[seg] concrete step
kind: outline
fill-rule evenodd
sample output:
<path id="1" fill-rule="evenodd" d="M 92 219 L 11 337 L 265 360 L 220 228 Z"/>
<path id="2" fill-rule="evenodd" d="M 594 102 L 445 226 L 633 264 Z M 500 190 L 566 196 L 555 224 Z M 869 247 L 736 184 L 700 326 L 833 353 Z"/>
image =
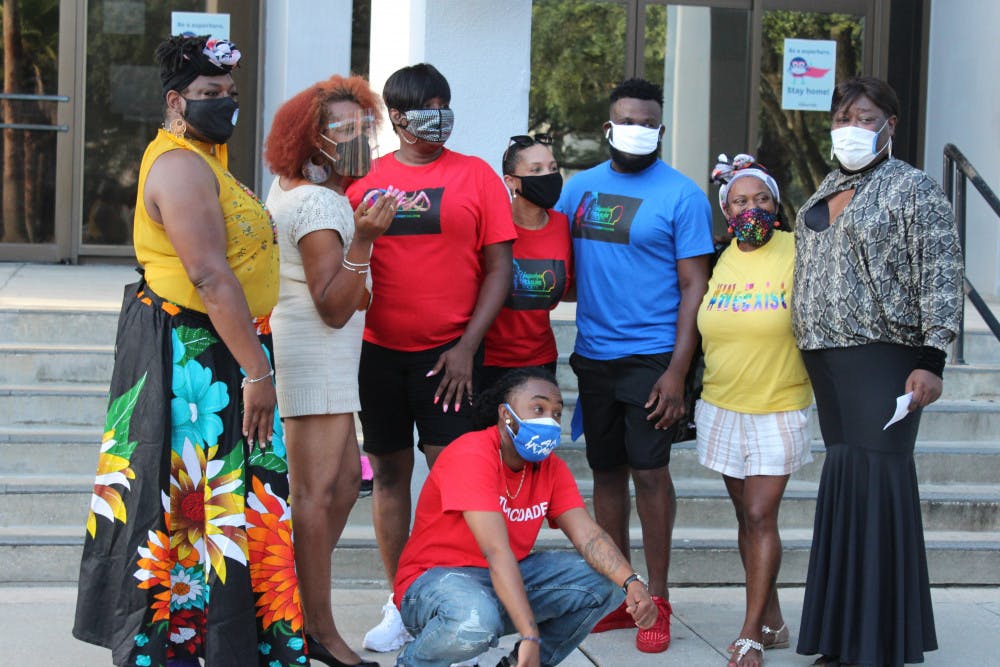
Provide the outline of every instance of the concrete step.
<path id="1" fill-rule="evenodd" d="M 119 310 L 117 305 L 113 308 L 91 309 L 43 307 L 35 308 L 26 306 L 0 308 L 0 341 L 9 344 L 21 343 L 31 345 L 39 343 L 71 345 L 113 345 L 115 340 Z"/>
<path id="2" fill-rule="evenodd" d="M 84 530 L 80 527 L 0 527 L 0 584 L 76 584 Z M 735 528 L 731 526 L 723 529 L 675 528 L 671 558 L 670 580 L 672 585 L 743 585 L 743 573 L 736 545 Z M 1000 538 L 997 534 L 969 533 L 958 531 L 925 531 L 925 538 L 931 583 L 935 585 L 1000 585 Z M 372 527 L 348 527 L 336 549 L 333 558 L 333 581 L 339 586 L 359 584 L 381 585 L 384 577 Z M 812 535 L 810 530 L 782 530 L 783 556 L 779 584 L 804 584 Z M 537 549 L 571 549 L 565 537 L 557 531 L 543 528 Z M 631 558 L 639 571 L 645 571 L 640 534 L 634 529 L 631 534 Z"/>
<path id="3" fill-rule="evenodd" d="M 969 363 L 965 365 L 948 364 L 945 370 L 943 382 L 944 387 L 943 400 L 1000 400 L 1000 363 Z M 578 392 L 578 384 L 576 376 L 569 364 L 569 353 L 559 355 L 556 375 L 562 392 Z"/>
<path id="4" fill-rule="evenodd" d="M 1000 364 L 1000 342 L 983 324 L 968 328 L 968 324 L 965 333 L 965 359 L 967 363 Z M 559 352 L 568 356 L 573 351 L 577 332 L 574 318 L 575 314 L 575 308 L 571 308 L 558 315 L 554 313 L 551 320 L 553 330 Z M 1000 306 L 993 304 L 994 314 L 1000 316 Z M 568 304 L 560 304 L 560 308 Z M 972 307 L 967 305 L 967 311 Z"/>
<path id="5" fill-rule="evenodd" d="M 920 440 L 917 444 L 914 454 L 918 478 L 921 482 L 931 484 L 990 484 L 998 481 L 997 472 L 1000 468 L 1000 441 L 967 442 L 927 441 Z M 719 480 L 720 474 L 699 464 L 694 441 L 683 441 L 672 445 L 670 468 L 672 476 L 681 479 Z M 591 473 L 586 460 L 585 446 L 582 439 L 576 443 L 565 443 L 557 450 L 557 454 L 566 461 L 578 481 L 590 481 Z M 825 457 L 825 448 L 821 440 L 814 440 L 811 445 L 813 461 L 792 474 L 792 480 L 818 482 Z"/>
<path id="6" fill-rule="evenodd" d="M 68 384 L 0 385 L 0 424 L 14 426 L 64 427 L 69 426 L 79 427 L 94 426 L 99 428 L 103 425 L 108 402 L 108 385 L 104 383 L 81 383 Z"/>
<path id="7" fill-rule="evenodd" d="M 31 525 L 83 525 L 89 505 L 94 475 L 51 475 L 0 475 L 0 526 Z M 924 525 L 927 530 L 1000 531 L 1000 484 L 963 485 L 938 485 L 921 483 L 920 488 Z M 674 478 L 678 499 L 677 525 L 710 528 L 722 528 L 733 524 L 731 503 L 721 480 Z M 783 528 L 809 528 L 813 525 L 817 482 L 791 480 L 782 501 L 779 525 Z M 360 499 L 348 520 L 351 526 L 372 524 L 370 499 Z M 592 482 L 583 479 L 578 484 L 586 502 L 591 509 Z M 633 513 L 631 523 L 638 527 L 638 517 Z"/>
<path id="8" fill-rule="evenodd" d="M 928 440 L 958 440 L 981 441 L 995 439 L 1000 432 L 1000 401 L 986 400 L 946 400 L 942 399 L 927 407 L 921 415 L 920 438 Z M 571 431 L 572 415 L 577 399 L 576 391 L 563 391 L 564 408 L 561 421 L 564 434 L 568 436 Z M 817 439 L 821 437 L 814 405 L 810 417 L 810 437 Z M 890 418 L 895 408 L 894 396 L 886 400 L 884 408 L 886 421 Z"/>
<path id="9" fill-rule="evenodd" d="M 38 383 L 81 383 L 110 382 L 114 360 L 114 344 L 104 345 L 35 344 L 0 344 L 0 358 L 4 359 L 0 371 L 0 384 L 23 385 Z"/>

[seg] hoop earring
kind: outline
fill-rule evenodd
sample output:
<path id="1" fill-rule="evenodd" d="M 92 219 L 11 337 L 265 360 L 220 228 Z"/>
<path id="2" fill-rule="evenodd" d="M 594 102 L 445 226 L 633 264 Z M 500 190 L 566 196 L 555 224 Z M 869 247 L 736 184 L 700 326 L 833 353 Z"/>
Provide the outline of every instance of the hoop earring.
<path id="1" fill-rule="evenodd" d="M 324 183 L 329 180 L 331 173 L 331 167 L 327 164 L 317 164 L 313 163 L 311 158 L 308 158 L 302 166 L 301 173 L 304 178 L 311 183 L 316 184 Z"/>
<path id="2" fill-rule="evenodd" d="M 177 137 L 183 137 L 186 132 L 187 125 L 183 118 L 177 117 L 172 120 L 166 128 L 168 132 Z"/>

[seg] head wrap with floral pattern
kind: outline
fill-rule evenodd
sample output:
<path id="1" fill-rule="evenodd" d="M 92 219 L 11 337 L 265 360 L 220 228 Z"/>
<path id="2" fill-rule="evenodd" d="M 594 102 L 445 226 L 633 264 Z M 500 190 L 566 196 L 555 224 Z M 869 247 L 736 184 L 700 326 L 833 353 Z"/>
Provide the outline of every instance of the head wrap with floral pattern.
<path id="1" fill-rule="evenodd" d="M 199 76 L 220 76 L 228 73 L 237 66 L 242 54 L 231 41 L 220 39 L 214 39 L 208 35 L 197 36 L 183 35 L 172 37 L 159 45 L 156 51 L 156 58 L 159 65 L 163 97 L 171 90 L 183 91 Z"/>

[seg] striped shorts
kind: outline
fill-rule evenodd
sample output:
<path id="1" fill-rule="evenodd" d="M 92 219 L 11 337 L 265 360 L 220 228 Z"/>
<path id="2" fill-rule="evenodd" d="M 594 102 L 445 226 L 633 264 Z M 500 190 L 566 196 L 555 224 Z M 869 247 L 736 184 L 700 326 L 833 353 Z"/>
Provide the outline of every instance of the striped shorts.
<path id="1" fill-rule="evenodd" d="M 719 407 L 700 399 L 696 404 L 695 415 L 698 457 L 701 464 L 724 475 L 738 479 L 758 475 L 788 475 L 812 461 L 808 433 L 808 409 L 762 414 L 741 413 Z"/>

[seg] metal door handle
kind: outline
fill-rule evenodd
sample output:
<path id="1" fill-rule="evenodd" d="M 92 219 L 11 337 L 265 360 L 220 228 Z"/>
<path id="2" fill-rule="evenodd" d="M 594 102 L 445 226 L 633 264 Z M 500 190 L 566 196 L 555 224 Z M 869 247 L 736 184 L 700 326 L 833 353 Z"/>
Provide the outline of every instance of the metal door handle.
<path id="1" fill-rule="evenodd" d="M 43 101 L 68 102 L 70 97 L 61 95 L 45 95 L 10 93 L 0 93 L 0 100 L 31 101 Z M 33 131 L 50 131 L 69 132 L 69 125 L 49 125 L 22 123 L 0 123 L 0 129 L 7 129 Z"/>

